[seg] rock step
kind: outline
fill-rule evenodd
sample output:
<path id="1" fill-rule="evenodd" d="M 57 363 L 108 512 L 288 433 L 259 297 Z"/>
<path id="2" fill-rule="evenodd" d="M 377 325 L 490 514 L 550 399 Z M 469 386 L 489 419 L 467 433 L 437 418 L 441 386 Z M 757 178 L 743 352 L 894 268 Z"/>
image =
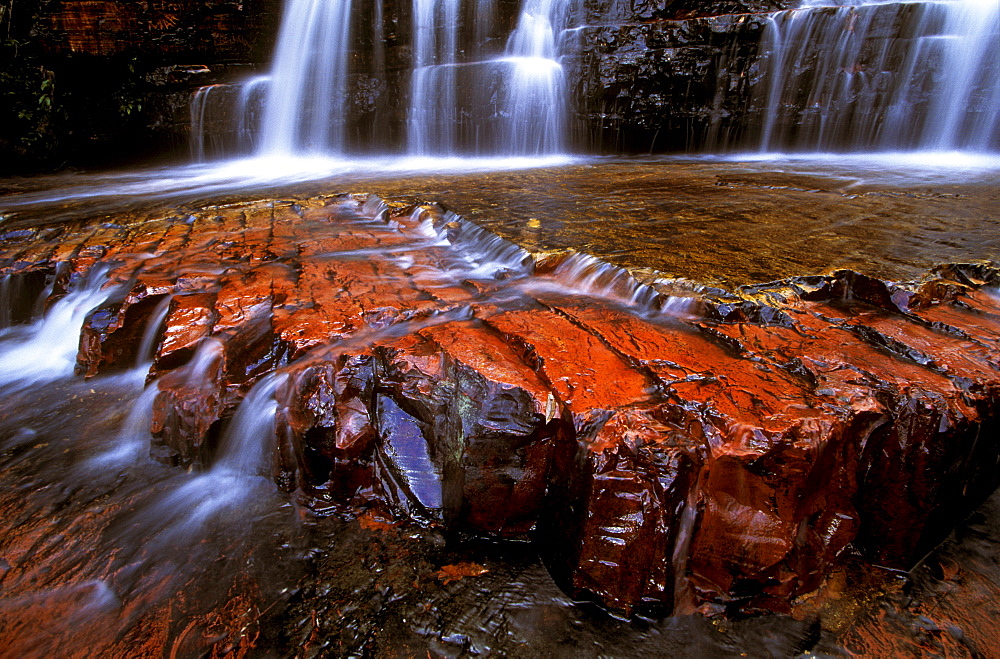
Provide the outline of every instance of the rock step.
<path id="1" fill-rule="evenodd" d="M 85 377 L 135 367 L 143 343 L 156 344 L 148 378 L 158 387 L 151 429 L 157 458 L 182 465 L 211 464 L 223 429 L 252 388 L 270 373 L 281 372 L 271 470 L 277 485 L 318 506 L 387 505 L 403 515 L 468 534 L 534 538 L 552 574 L 567 591 L 620 610 L 785 610 L 794 598 L 815 589 L 850 544 L 879 563 L 906 568 L 945 536 L 954 522 L 996 486 L 1000 452 L 996 429 L 1000 386 L 1000 273 L 990 265 L 943 265 L 917 284 L 891 284 L 846 271 L 726 291 L 708 290 L 676 306 L 657 288 L 587 256 L 533 256 L 435 205 L 391 206 L 370 195 L 345 195 L 301 200 L 255 202 L 92 224 L 77 222 L 27 230 L 0 242 L 0 274 L 8 291 L 49 300 L 65 294 L 91 269 L 104 267 L 113 295 L 82 326 L 78 365 Z M 10 322 L 27 322 L 31 305 L 11 302 Z"/>

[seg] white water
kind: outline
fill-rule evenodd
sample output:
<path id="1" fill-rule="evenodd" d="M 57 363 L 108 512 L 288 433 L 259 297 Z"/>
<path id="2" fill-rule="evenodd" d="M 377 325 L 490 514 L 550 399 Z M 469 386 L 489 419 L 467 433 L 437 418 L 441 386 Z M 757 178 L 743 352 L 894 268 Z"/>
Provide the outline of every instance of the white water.
<path id="1" fill-rule="evenodd" d="M 284 156 L 295 154 L 342 154 L 345 146 L 345 117 L 348 89 L 348 58 L 350 45 L 351 0 L 289 0 L 284 14 L 272 65 L 261 130 L 260 153 L 265 155 Z"/>
<path id="2" fill-rule="evenodd" d="M 154 356 L 153 351 L 161 337 L 161 326 L 166 318 L 173 296 L 167 295 L 157 304 L 148 321 L 137 354 L 136 369 L 148 368 Z"/>
<path id="3" fill-rule="evenodd" d="M 571 0 L 525 0 L 517 25 L 508 42 L 505 59 L 513 69 L 508 80 L 504 111 L 506 120 L 503 132 L 504 152 L 512 154 L 545 154 L 562 152 L 566 145 L 566 83 L 560 58 L 563 53 L 562 39 L 567 15 L 571 9 Z"/>
<path id="4" fill-rule="evenodd" d="M 42 317 L 27 325 L 10 328 L 0 334 L 0 387 L 7 389 L 26 387 L 71 376 L 74 372 L 82 328 L 88 314 L 107 300 L 113 290 L 105 286 L 107 280 L 104 271 L 92 270 L 86 278 L 77 282 L 75 288 L 51 306 Z"/>
<path id="5" fill-rule="evenodd" d="M 275 417 L 278 407 L 274 392 L 288 379 L 286 374 L 270 374 L 259 381 L 247 395 L 241 404 L 223 436 L 218 457 L 211 471 L 216 474 L 251 476 L 270 476 L 271 459 L 274 448 L 275 432 Z"/>
<path id="6" fill-rule="evenodd" d="M 945 0 L 933 2 L 861 3 L 856 6 L 808 7 L 773 14 L 761 42 L 763 80 L 757 88 L 760 121 L 758 149 L 762 151 L 856 152 L 914 150 L 1000 152 L 1000 4 L 995 0 Z"/>
<path id="7" fill-rule="evenodd" d="M 209 531 L 213 525 L 232 522 L 241 518 L 247 509 L 257 503 L 267 501 L 278 492 L 271 479 L 270 467 L 275 438 L 275 414 L 278 408 L 273 394 L 288 376 L 281 374 L 272 374 L 264 378 L 251 390 L 238 409 L 225 432 L 217 459 L 210 470 L 183 478 L 178 484 L 137 511 L 136 524 L 151 546 L 162 549 L 174 546 L 186 546 Z M 141 396 L 122 431 L 122 437 L 130 437 L 132 442 L 119 440 L 119 452 L 106 454 L 105 462 L 128 455 L 127 449 L 138 444 L 137 436 L 148 438 L 148 416 L 145 427 L 141 427 L 146 408 L 151 409 L 155 392 L 155 382 Z M 197 356 L 185 367 L 188 381 L 204 380 L 204 370 L 217 355 L 218 342 L 210 339 L 201 346 Z"/>
<path id="8" fill-rule="evenodd" d="M 193 159 L 197 162 L 203 162 L 206 158 L 206 141 L 213 132 L 206 129 L 206 117 L 213 92 L 217 91 L 222 85 L 210 85 L 199 88 L 194 94 L 190 104 L 190 118 L 191 128 L 190 145 Z"/>
<path id="9" fill-rule="evenodd" d="M 149 384 L 132 404 L 128 414 L 117 436 L 113 438 L 111 446 L 93 459 L 89 464 L 94 467 L 105 468 L 111 465 L 125 465 L 147 459 L 150 451 L 150 428 L 152 420 L 154 403 L 159 393 L 157 382 Z M 133 375 L 141 385 L 148 368 L 134 369 Z"/>
<path id="10" fill-rule="evenodd" d="M 460 0 L 413 0 L 413 57 L 407 126 L 408 152 L 415 155 L 448 154 L 455 152 L 458 128 L 456 100 L 459 16 Z"/>
<path id="11" fill-rule="evenodd" d="M 353 15 L 351 0 L 289 0 L 285 9 L 269 75 L 245 80 L 235 92 L 230 85 L 214 85 L 198 89 L 191 101 L 192 155 L 197 162 L 217 155 L 247 153 L 249 148 L 262 157 L 343 157 L 351 153 L 404 151 L 410 156 L 548 156 L 563 153 L 567 146 L 566 85 L 561 60 L 567 53 L 567 22 L 577 0 L 525 0 L 513 16 L 501 16 L 501 9 L 491 0 L 413 0 L 411 25 L 398 27 L 412 39 L 410 68 L 405 84 L 394 84 L 385 67 L 382 4 L 376 3 L 371 19 Z M 400 131 L 379 126 L 372 137 L 348 139 L 348 131 L 361 116 L 389 117 L 395 104 L 406 109 L 402 136 L 386 134 Z M 262 119 L 257 120 L 259 96 L 263 98 Z M 226 116 L 231 126 L 220 129 Z"/>

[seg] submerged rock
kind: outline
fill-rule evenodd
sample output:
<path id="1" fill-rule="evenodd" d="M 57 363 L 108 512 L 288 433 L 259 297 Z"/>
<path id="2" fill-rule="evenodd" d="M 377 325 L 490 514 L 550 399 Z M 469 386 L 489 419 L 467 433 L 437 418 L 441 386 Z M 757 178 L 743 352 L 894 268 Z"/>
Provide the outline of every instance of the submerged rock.
<path id="1" fill-rule="evenodd" d="M 106 266 L 109 293 L 80 327 L 79 373 L 89 377 L 152 360 L 147 377 L 157 385 L 151 424 L 155 456 L 170 463 L 210 467 L 238 407 L 262 380 L 276 404 L 270 471 L 275 482 L 305 504 L 353 513 L 374 505 L 457 534 L 531 539 L 564 590 L 618 610 L 784 611 L 794 599 L 817 588 L 850 545 L 877 563 L 906 569 L 943 538 L 957 519 L 996 487 L 1000 450 L 996 434 L 1000 381 L 1000 273 L 989 264 L 941 266 L 916 284 L 892 284 L 847 271 L 726 291 L 707 289 L 675 315 L 660 293 L 605 263 L 586 257 L 537 258 L 436 206 L 390 206 L 373 197 L 348 195 L 216 207 L 125 224 L 69 222 L 0 244 L 0 269 L 8 298 L 20 289 L 50 298 L 71 293 L 86 271 Z M 21 300 L 5 322 L 22 323 L 31 315 Z"/>

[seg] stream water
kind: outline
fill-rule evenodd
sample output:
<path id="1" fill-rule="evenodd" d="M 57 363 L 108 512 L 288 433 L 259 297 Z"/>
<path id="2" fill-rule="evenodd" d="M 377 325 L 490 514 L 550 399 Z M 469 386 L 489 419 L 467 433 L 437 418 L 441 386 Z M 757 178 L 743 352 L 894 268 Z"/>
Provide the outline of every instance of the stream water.
<path id="1" fill-rule="evenodd" d="M 1000 577 L 995 569 L 998 517 L 989 506 L 972 524 L 978 531 L 913 573 L 909 582 L 896 573 L 848 563 L 843 576 L 849 583 L 817 613 L 728 621 L 691 617 L 619 620 L 590 604 L 572 602 L 555 587 L 529 545 L 462 542 L 425 527 L 365 514 L 359 519 L 303 509 L 259 474 L 272 433 L 277 377 L 259 382 L 224 432 L 223 449 L 208 470 L 189 472 L 150 459 L 148 426 L 157 383 L 145 384 L 145 365 L 121 375 L 82 380 L 71 373 L 82 316 L 112 293 L 97 279 L 75 281 L 72 293 L 40 314 L 7 294 L 6 303 L 17 310 L 0 334 L 0 378 L 5 384 L 0 409 L 1 538 L 0 549 L 0 631 L 11 655 L 132 655 L 147 650 L 189 656 L 240 648 L 283 655 L 379 655 L 429 651 L 451 657 L 482 653 L 566 656 L 738 656 L 748 651 L 773 657 L 872 648 L 870 638 L 890 634 L 895 649 L 920 638 L 920 606 L 945 600 L 955 607 Z M 937 262 L 1000 255 L 998 168 L 990 159 L 968 159 L 948 167 L 916 168 L 903 161 L 743 160 L 643 158 L 639 159 L 581 159 L 557 166 L 503 170 L 369 173 L 352 171 L 234 182 L 225 171 L 202 168 L 95 175 L 74 174 L 3 182 L 3 236 L 70 218 L 154 217 L 166 208 L 191 208 L 252 198 L 365 190 L 396 200 L 440 199 L 499 234 L 535 251 L 571 247 L 640 272 L 645 269 L 706 283 L 731 285 L 850 266 L 881 276 L 909 279 Z M 641 285 L 622 292 L 617 273 L 582 255 L 564 262 L 546 285 L 565 285 L 643 307 L 649 296 Z M 967 585 L 953 590 L 940 565 L 950 565 L 949 551 L 987 557 L 963 573 Z M 220 352 L 208 341 L 188 366 L 188 379 L 203 377 Z M 472 562 L 489 572 L 454 582 L 441 576 L 442 567 Z M 486 242 L 461 259 L 473 277 L 477 263 L 501 259 Z M 903 583 L 927 592 L 925 601 L 902 598 Z M 417 465 L 420 455 L 396 457 Z"/>

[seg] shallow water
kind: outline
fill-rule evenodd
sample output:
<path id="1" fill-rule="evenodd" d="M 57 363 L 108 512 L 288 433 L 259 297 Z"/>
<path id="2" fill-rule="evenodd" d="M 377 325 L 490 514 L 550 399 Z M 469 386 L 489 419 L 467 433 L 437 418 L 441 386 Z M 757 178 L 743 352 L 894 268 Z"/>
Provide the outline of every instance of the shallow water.
<path id="1" fill-rule="evenodd" d="M 340 518 L 341 509 L 308 512 L 249 467 L 228 473 L 190 472 L 149 460 L 142 436 L 143 376 L 139 372 L 84 381 L 64 374 L 3 395 L 0 407 L 0 632 L 11 656 L 130 656 L 146 651 L 185 657 L 240 649 L 283 656 L 415 655 L 612 656 L 788 656 L 856 651 L 885 656 L 922 648 L 968 655 L 992 639 L 976 618 L 958 620 L 969 643 L 929 630 L 922 616 L 962 609 L 972 596 L 1000 601 L 1000 527 L 996 495 L 960 532 L 959 542 L 932 556 L 907 579 L 900 574 L 849 563 L 824 592 L 801 605 L 794 616 L 769 616 L 738 621 L 688 617 L 621 620 L 560 593 L 527 544 L 477 544 L 366 512 L 357 519 Z M 0 240 L 21 228 L 76 217 L 153 216 L 161 208 L 315 193 L 374 192 L 389 199 L 442 201 L 456 211 L 532 250 L 573 248 L 631 268 L 650 268 L 671 276 L 731 285 L 850 267 L 886 278 L 911 279 L 939 261 L 1000 258 L 1000 166 L 979 161 L 920 168 L 908 162 L 834 159 L 733 161 L 718 159 L 582 159 L 544 167 L 488 169 L 489 163 L 441 162 L 438 174 L 413 174 L 401 163 L 320 171 L 288 169 L 254 177 L 204 167 L 119 174 L 76 174 L 0 182 Z M 459 580 L 447 568 L 472 562 L 477 566 Z M 615 282 L 592 282 L 597 293 Z"/>
<path id="2" fill-rule="evenodd" d="M 109 175 L 68 175 L 0 182 L 1 230 L 54 219 L 122 212 L 151 212 L 159 205 L 198 205 L 272 196 L 369 191 L 391 200 L 436 201 L 532 251 L 573 248 L 632 269 L 654 269 L 668 276 L 724 285 L 746 284 L 846 267 L 891 280 L 915 279 L 935 263 L 997 258 L 1000 247 L 1000 158 L 950 153 L 912 155 L 787 157 L 779 155 L 719 158 L 561 158 L 529 168 L 530 160 L 403 159 L 384 161 L 241 161 L 216 165 Z"/>

